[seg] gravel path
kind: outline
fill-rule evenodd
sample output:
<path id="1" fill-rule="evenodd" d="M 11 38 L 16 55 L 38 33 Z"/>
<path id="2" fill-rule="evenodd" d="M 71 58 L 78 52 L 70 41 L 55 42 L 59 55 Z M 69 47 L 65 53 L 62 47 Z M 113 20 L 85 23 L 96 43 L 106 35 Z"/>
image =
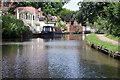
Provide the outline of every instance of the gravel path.
<path id="1" fill-rule="evenodd" d="M 114 40 L 110 39 L 106 37 L 102 34 L 97 34 L 98 38 L 101 40 L 112 43 L 112 44 L 119 45 L 120 47 L 120 43 Z"/>

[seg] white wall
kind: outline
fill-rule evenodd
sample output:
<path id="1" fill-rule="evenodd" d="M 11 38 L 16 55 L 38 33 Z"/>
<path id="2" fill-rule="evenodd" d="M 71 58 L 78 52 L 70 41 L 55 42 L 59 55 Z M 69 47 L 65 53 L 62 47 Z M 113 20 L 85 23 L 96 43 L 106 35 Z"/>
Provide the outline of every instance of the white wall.
<path id="1" fill-rule="evenodd" d="M 86 31 L 91 31 L 91 30 L 90 26 L 86 26 Z M 83 31 L 85 31 L 85 26 L 83 26 Z"/>
<path id="2" fill-rule="evenodd" d="M 39 22 L 40 26 L 34 26 L 37 28 L 35 28 L 37 32 L 41 32 L 43 28 L 43 26 L 54 26 L 54 24 L 46 24 L 42 21 Z"/>
<path id="3" fill-rule="evenodd" d="M 46 26 L 54 26 L 54 24 L 46 24 Z"/>

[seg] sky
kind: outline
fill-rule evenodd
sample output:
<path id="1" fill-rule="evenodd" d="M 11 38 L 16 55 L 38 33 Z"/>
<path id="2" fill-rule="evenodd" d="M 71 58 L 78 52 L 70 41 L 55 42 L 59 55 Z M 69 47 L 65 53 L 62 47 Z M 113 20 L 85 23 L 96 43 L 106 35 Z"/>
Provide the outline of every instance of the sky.
<path id="1" fill-rule="evenodd" d="M 63 6 L 63 8 L 69 9 L 73 11 L 75 11 L 79 10 L 79 6 L 76 4 L 82 0 L 71 0 L 71 1 Z"/>

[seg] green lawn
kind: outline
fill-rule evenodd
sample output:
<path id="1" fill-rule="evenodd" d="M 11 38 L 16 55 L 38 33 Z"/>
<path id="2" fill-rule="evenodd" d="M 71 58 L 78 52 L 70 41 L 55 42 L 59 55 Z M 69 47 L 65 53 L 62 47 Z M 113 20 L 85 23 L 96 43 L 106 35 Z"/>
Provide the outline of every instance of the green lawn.
<path id="1" fill-rule="evenodd" d="M 89 34 L 86 38 L 86 40 L 91 42 L 92 43 L 96 45 L 99 45 L 103 47 L 104 48 L 108 48 L 110 50 L 115 51 L 120 51 L 120 50 L 118 50 L 118 45 L 114 45 L 114 44 L 103 41 L 99 39 L 96 35 L 97 34 Z"/>
<path id="2" fill-rule="evenodd" d="M 114 40 L 117 41 L 120 39 L 120 37 L 112 35 L 106 34 L 103 35 L 106 36 L 106 37 Z"/>

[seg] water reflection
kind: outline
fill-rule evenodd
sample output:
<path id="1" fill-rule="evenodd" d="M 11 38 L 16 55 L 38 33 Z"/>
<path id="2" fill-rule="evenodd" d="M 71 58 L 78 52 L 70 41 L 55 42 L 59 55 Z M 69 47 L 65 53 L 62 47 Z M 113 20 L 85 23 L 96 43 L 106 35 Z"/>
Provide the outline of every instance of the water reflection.
<path id="1" fill-rule="evenodd" d="M 86 44 L 85 39 L 84 41 L 85 35 L 84 37 L 81 35 L 62 35 L 61 38 L 48 38 L 44 39 L 40 38 L 35 38 L 28 40 L 30 41 L 16 42 L 4 42 L 4 44 L 2 44 L 3 64 L 3 68 L 2 72 L 3 74 L 3 78 L 7 77 L 8 78 L 107 78 L 105 77 L 115 78 L 119 77 L 118 74 L 118 69 L 120 61 L 110 58 L 110 57 L 103 54 L 92 49 L 88 46 Z"/>

